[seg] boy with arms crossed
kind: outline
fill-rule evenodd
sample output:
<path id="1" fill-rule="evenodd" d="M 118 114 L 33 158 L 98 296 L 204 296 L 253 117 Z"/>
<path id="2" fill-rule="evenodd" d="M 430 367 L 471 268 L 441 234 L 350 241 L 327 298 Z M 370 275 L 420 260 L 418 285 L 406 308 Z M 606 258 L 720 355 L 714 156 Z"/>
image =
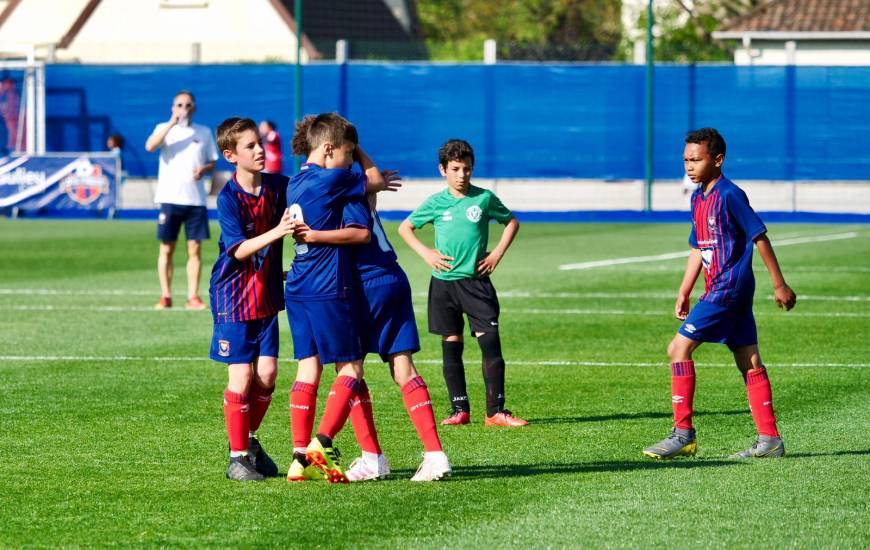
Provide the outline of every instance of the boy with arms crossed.
<path id="1" fill-rule="evenodd" d="M 498 329 L 499 304 L 495 290 L 489 278 L 512 242 L 519 228 L 519 222 L 492 192 L 470 185 L 475 156 L 469 143 L 454 139 L 445 143 L 439 151 L 439 171 L 447 182 L 447 189 L 430 197 L 400 225 L 399 234 L 433 269 L 428 298 L 429 332 L 442 335 L 443 371 L 452 406 L 451 416 L 442 421 L 442 425 L 460 425 L 470 423 L 470 405 L 468 399 L 462 358 L 464 321 L 463 314 L 468 316 L 472 335 L 477 338 L 483 354 L 483 373 L 486 389 L 486 426 L 526 426 L 528 422 L 515 416 L 504 407 L 505 400 L 504 379 L 505 368 Z M 486 253 L 490 218 L 506 226 L 495 250 Z M 435 230 L 435 249 L 427 248 L 413 233 L 428 223 L 433 223 Z"/>
<path id="2" fill-rule="evenodd" d="M 704 128 L 690 133 L 685 138 L 684 161 L 687 175 L 699 186 L 691 197 L 693 225 L 689 238 L 691 251 L 675 306 L 675 317 L 684 321 L 668 348 L 672 371 L 672 398 L 675 426 L 669 437 L 643 450 L 644 455 L 658 459 L 695 455 L 697 449 L 696 434 L 692 421 L 695 374 L 692 352 L 704 342 L 725 343 L 733 353 L 736 364 L 744 379 L 751 411 L 758 433 L 755 443 L 748 449 L 735 454 L 730 458 L 754 458 L 777 457 L 784 455 L 784 445 L 776 424 L 770 383 L 758 349 L 756 327 L 752 310 L 755 282 L 751 264 L 754 243 L 770 275 L 774 289 L 774 300 L 780 308 L 791 310 L 796 302 L 796 295 L 786 283 L 762 221 L 750 206 L 746 194 L 721 173 L 727 145 L 721 135 L 714 128 Z M 690 310 L 690 293 L 703 266 L 706 288 L 696 306 Z"/>
<path id="3" fill-rule="evenodd" d="M 277 313 L 284 308 L 282 293 L 282 273 L 283 237 L 292 233 L 293 223 L 286 206 L 287 177 L 262 173 L 265 158 L 255 122 L 251 119 L 229 118 L 217 128 L 217 143 L 225 159 L 236 166 L 236 172 L 217 197 L 220 227 L 219 254 L 211 274 L 210 299 L 214 321 L 214 331 L 209 358 L 228 365 L 228 384 L 224 394 L 224 413 L 230 448 L 230 461 L 226 474 L 228 478 L 241 481 L 254 481 L 277 475 L 278 468 L 259 444 L 256 433 L 270 404 L 277 374 L 278 336 Z"/>

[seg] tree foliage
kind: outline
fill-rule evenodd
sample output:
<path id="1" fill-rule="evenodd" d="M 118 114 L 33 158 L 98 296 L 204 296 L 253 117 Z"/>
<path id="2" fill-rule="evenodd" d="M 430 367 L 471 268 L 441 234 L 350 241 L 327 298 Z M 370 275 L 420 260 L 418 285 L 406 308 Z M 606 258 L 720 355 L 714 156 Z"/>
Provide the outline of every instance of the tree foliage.
<path id="1" fill-rule="evenodd" d="M 482 58 L 482 44 L 485 39 L 495 39 L 499 45 L 499 56 L 510 58 L 510 52 L 518 50 L 546 52 L 550 47 L 555 51 L 572 51 L 609 52 L 606 58 L 612 57 L 621 39 L 620 0 L 515 0 L 511 2 L 488 0 L 418 0 L 417 5 L 418 17 L 433 59 L 446 59 L 472 60 Z"/>
<path id="2" fill-rule="evenodd" d="M 655 7 L 654 14 L 655 31 L 654 46 L 654 57 L 656 61 L 692 62 L 701 61 L 732 61 L 733 45 L 716 41 L 712 37 L 712 33 L 729 21 L 746 14 L 767 0 L 672 0 L 665 5 Z M 638 19 L 638 30 L 645 30 L 647 22 L 645 10 Z M 628 42 L 623 52 L 627 59 L 632 44 Z"/>

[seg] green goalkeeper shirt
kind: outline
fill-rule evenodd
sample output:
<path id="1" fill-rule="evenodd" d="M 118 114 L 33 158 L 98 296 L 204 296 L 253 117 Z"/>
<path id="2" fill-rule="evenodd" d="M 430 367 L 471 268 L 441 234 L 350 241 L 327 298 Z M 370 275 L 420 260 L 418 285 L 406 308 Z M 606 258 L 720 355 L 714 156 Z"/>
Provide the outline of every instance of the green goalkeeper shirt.
<path id="1" fill-rule="evenodd" d="M 408 217 L 408 221 L 416 230 L 429 223 L 433 223 L 435 230 L 435 248 L 444 255 L 453 257 L 451 270 L 444 272 L 433 271 L 432 276 L 442 280 L 456 280 L 477 277 L 477 263 L 486 256 L 490 219 L 505 224 L 513 217 L 511 212 L 491 191 L 471 185 L 466 196 L 460 197 L 453 196 L 448 189 L 432 195 Z"/>

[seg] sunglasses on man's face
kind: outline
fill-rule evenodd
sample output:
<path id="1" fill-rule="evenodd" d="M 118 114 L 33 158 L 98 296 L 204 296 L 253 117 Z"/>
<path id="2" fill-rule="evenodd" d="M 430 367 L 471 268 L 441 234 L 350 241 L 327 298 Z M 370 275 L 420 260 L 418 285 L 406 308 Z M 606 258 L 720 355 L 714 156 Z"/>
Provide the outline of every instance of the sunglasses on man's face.
<path id="1" fill-rule="evenodd" d="M 176 103 L 175 106 L 180 108 L 184 107 L 185 108 L 190 108 L 194 105 L 191 103 Z"/>

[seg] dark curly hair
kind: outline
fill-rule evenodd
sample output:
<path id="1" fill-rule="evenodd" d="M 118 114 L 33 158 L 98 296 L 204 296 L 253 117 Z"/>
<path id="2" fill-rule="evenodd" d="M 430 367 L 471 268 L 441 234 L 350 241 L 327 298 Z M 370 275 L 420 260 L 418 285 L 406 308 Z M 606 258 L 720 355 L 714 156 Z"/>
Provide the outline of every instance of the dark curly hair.
<path id="1" fill-rule="evenodd" d="M 724 155 L 726 151 L 726 144 L 724 139 L 715 128 L 707 127 L 692 131 L 685 136 L 685 143 L 690 143 L 697 144 L 706 143 L 708 150 L 713 158 L 717 157 L 720 154 Z"/>
<path id="2" fill-rule="evenodd" d="M 439 163 L 445 170 L 448 164 L 451 160 L 470 160 L 471 167 L 473 167 L 475 159 L 472 146 L 466 141 L 459 139 L 449 139 L 439 150 Z"/>

